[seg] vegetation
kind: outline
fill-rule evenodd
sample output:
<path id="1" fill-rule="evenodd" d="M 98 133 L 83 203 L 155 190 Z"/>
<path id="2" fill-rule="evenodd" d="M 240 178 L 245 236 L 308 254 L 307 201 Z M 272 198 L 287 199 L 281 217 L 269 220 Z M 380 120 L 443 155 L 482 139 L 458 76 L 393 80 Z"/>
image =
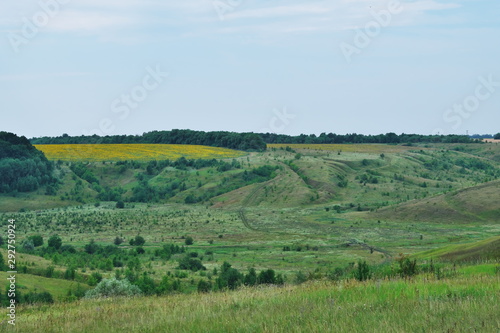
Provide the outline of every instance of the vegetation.
<path id="1" fill-rule="evenodd" d="M 381 134 L 377 135 L 350 134 L 342 135 L 331 133 L 321 133 L 318 137 L 314 134 L 308 135 L 303 134 L 296 136 L 292 136 L 281 134 L 266 133 L 260 135 L 266 143 L 271 144 L 337 144 L 358 143 L 371 144 L 376 143 L 391 144 L 408 143 L 406 144 L 423 143 L 469 143 L 476 142 L 476 140 L 464 135 L 430 135 L 404 134 L 398 135 L 394 133 Z"/>
<path id="2" fill-rule="evenodd" d="M 25 331 L 38 330 L 48 332 L 57 330 L 61 327 L 73 332 L 121 332 L 125 330 L 135 332 L 305 332 L 413 332 L 423 328 L 431 332 L 466 332 L 470 331 L 495 332 L 500 329 L 500 322 L 496 310 L 498 306 L 498 276 L 480 276 L 437 280 L 433 278 L 423 277 L 409 283 L 404 280 L 387 280 L 363 282 L 348 281 L 336 282 L 319 281 L 298 286 L 254 288 L 245 289 L 234 292 L 171 296 L 156 298 L 143 297 L 124 299 L 90 301 L 86 300 L 70 304 L 52 305 L 50 311 L 53 317 L 47 316 L 46 309 L 31 308 L 20 312 L 17 325 Z"/>
<path id="3" fill-rule="evenodd" d="M 125 324 L 130 331 L 228 332 L 239 331 L 388 331 L 443 331 L 496 331 L 499 327 L 494 302 L 498 295 L 500 244 L 498 239 L 500 147 L 494 144 L 311 144 L 271 144 L 266 152 L 254 152 L 230 159 L 195 159 L 99 161 L 54 161 L 53 175 L 58 181 L 56 192 L 48 196 L 42 189 L 12 196 L 1 194 L 0 224 L 6 229 L 8 219 L 19 221 L 17 230 L 17 269 L 19 273 L 19 327 L 28 330 L 56 331 L 59 326 L 71 331 L 121 331 Z M 73 322 L 82 316 L 90 319 L 77 328 Z M 6 269 L 7 252 L 3 250 L 0 268 Z"/>
<path id="4" fill-rule="evenodd" d="M 188 130 L 180 130 L 176 129 L 171 131 L 154 131 L 146 133 L 142 135 L 118 135 L 101 137 L 96 135 L 90 136 L 80 136 L 72 137 L 65 134 L 59 137 L 50 137 L 34 138 L 30 141 L 36 145 L 46 145 L 57 144 L 61 145 L 88 144 L 128 144 L 128 148 L 132 144 L 159 144 L 182 145 L 191 145 L 221 147 L 245 151 L 262 151 L 266 149 L 266 145 L 259 135 L 253 133 L 215 132 L 208 132 Z"/>
<path id="5" fill-rule="evenodd" d="M 47 186 L 47 194 L 54 194 L 55 188 L 54 179 L 52 175 L 53 165 L 46 158 L 43 153 L 34 148 L 27 139 L 8 132 L 0 132 L 0 193 L 21 192 L 27 192 L 34 191 L 45 185 Z"/>

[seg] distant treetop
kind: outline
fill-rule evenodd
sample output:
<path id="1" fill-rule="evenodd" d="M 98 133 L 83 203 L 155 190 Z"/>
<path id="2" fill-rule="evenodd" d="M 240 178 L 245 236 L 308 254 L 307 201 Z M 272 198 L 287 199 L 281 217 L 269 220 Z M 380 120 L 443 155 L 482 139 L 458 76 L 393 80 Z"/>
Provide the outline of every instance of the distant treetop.
<path id="1" fill-rule="evenodd" d="M 390 133 L 375 135 L 322 133 L 318 136 L 314 134 L 302 134 L 295 136 L 271 133 L 241 133 L 221 131 L 211 132 L 175 129 L 170 131 L 154 131 L 145 133 L 141 135 L 85 136 L 71 136 L 64 134 L 58 137 L 43 137 L 30 139 L 32 144 L 132 144 L 136 143 L 151 144 L 183 144 L 213 146 L 246 151 L 264 151 L 267 144 L 276 143 L 287 144 L 335 144 L 358 143 L 377 143 L 388 144 L 411 143 L 471 143 L 480 141 L 465 135 L 438 135 L 402 134 Z"/>

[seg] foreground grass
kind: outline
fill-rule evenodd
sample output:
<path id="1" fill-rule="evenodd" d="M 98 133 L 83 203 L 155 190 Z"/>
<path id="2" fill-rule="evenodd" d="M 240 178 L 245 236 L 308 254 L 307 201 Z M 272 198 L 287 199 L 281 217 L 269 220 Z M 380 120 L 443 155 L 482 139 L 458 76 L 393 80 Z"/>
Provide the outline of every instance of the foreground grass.
<path id="1" fill-rule="evenodd" d="M 112 299 L 93 301 L 82 300 L 76 303 L 37 307 L 19 308 L 17 324 L 14 331 L 21 332 L 217 332 L 466 332 L 498 332 L 500 328 L 499 306 L 500 288 L 500 277 L 482 275 L 445 280 L 428 279 L 422 276 L 413 281 L 372 281 L 364 283 L 349 281 L 338 283 L 319 281 L 299 286 L 271 287 L 256 289 L 243 289 L 235 292 L 127 299 Z M 0 330 L 6 331 L 5 323 L 0 326 Z"/>

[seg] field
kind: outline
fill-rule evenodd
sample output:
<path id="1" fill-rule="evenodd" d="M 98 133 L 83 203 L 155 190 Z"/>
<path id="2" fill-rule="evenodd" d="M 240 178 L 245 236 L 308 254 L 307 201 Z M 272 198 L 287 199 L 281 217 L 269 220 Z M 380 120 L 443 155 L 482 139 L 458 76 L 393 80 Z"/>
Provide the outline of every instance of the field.
<path id="1" fill-rule="evenodd" d="M 36 145 L 35 147 L 43 152 L 49 160 L 74 161 L 112 161 L 135 160 L 152 160 L 177 159 L 181 157 L 192 159 L 233 158 L 245 155 L 245 153 L 229 149 L 223 148 L 192 145 L 149 144 L 100 144 L 96 145 L 78 144 L 68 144 L 64 145 Z"/>
<path id="2" fill-rule="evenodd" d="M 48 317 L 46 308 L 26 308 L 21 312 L 17 332 L 121 332 L 125 330 L 138 332 L 318 332 L 499 332 L 500 320 L 498 316 L 498 305 L 500 276 L 482 275 L 475 277 L 463 276 L 452 279 L 437 280 L 429 277 L 423 277 L 410 282 L 401 280 L 389 281 L 385 280 L 360 283 L 352 280 L 339 283 L 320 281 L 298 286 L 253 288 L 235 292 L 146 298 L 91 301 L 80 301 L 76 303 L 52 306 Z"/>
<path id="3" fill-rule="evenodd" d="M 55 272 L 48 286 L 61 285 L 60 289 L 47 288 L 59 302 L 77 284 L 88 290 L 91 277 L 131 276 L 137 280 L 148 278 L 155 284 L 179 282 L 180 287 L 165 296 L 152 296 L 121 300 L 81 300 L 69 304 L 20 308 L 19 330 L 68 331 L 119 331 L 125 321 L 132 331 L 227 332 L 276 332 L 373 331 L 412 332 L 424 327 L 423 331 L 498 331 L 499 323 L 494 310 L 499 294 L 498 244 L 500 207 L 498 202 L 500 169 L 497 159 L 500 148 L 495 144 L 402 146 L 400 145 L 272 145 L 266 152 L 242 154 L 218 161 L 161 163 L 152 158 L 163 152 L 163 145 L 152 145 L 153 152 L 130 153 L 144 158 L 113 159 L 122 154 L 124 145 L 108 146 L 108 155 L 101 151 L 100 160 L 86 160 L 73 153 L 71 159 L 57 158 L 56 171 L 61 180 L 55 194 L 48 195 L 42 191 L 0 197 L 2 226 L 11 218 L 18 222 L 17 236 L 19 241 L 41 234 L 45 244 L 22 256 L 20 263 L 27 272 L 18 278 L 26 291 L 40 290 L 42 277 L 52 265 Z M 201 280 L 215 285 L 224 261 L 243 274 L 271 269 L 284 278 L 285 286 L 246 288 L 231 292 L 195 293 Z M 417 259 L 420 274 L 409 280 L 399 278 L 399 260 L 404 254 Z M 45 252 L 48 238 L 55 234 L 61 237 L 62 244 L 74 247 L 77 253 Z M 351 279 L 363 260 L 370 265 L 373 279 L 362 283 Z M 179 267 L 186 255 L 193 255 L 207 270 L 191 270 Z M 164 257 L 160 251 L 169 244 L 185 247 L 185 251 Z M 90 243 L 113 254 L 83 255 Z M 146 241 L 139 247 L 128 241 L 139 235 Z M 93 318 L 77 329 L 74 324 L 79 318 Z M 431 257 L 437 267 L 433 273 L 427 273 Z M 44 311 L 49 311 L 57 321 L 46 320 Z M 61 280 L 73 269 L 76 277 Z M 123 209 L 117 206 L 119 199 L 125 203 Z M 193 238 L 193 244 L 186 245 L 187 238 Z M 113 246 L 117 237 L 124 242 Z M 207 152 L 218 149 L 205 146 Z"/>

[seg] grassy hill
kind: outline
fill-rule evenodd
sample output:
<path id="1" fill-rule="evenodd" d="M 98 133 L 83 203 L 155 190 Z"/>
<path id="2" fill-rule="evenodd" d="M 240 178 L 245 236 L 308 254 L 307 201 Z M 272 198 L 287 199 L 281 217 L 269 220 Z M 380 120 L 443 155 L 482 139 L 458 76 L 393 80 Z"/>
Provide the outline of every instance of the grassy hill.
<path id="1" fill-rule="evenodd" d="M 498 199 L 500 196 L 500 181 L 494 181 L 483 184 L 455 191 L 427 199 L 414 200 L 395 206 L 381 209 L 377 212 L 372 214 L 374 218 L 381 218 L 395 220 L 407 220 L 456 224 L 460 223 L 483 222 L 498 223 L 500 220 L 500 202 Z"/>
<path id="2" fill-rule="evenodd" d="M 472 262 L 477 261 L 496 260 L 500 259 L 500 236 L 496 236 L 487 239 L 475 242 L 462 244 L 455 244 L 440 248 L 418 253 L 414 256 L 417 258 L 435 258 L 454 262 L 463 261 Z"/>

